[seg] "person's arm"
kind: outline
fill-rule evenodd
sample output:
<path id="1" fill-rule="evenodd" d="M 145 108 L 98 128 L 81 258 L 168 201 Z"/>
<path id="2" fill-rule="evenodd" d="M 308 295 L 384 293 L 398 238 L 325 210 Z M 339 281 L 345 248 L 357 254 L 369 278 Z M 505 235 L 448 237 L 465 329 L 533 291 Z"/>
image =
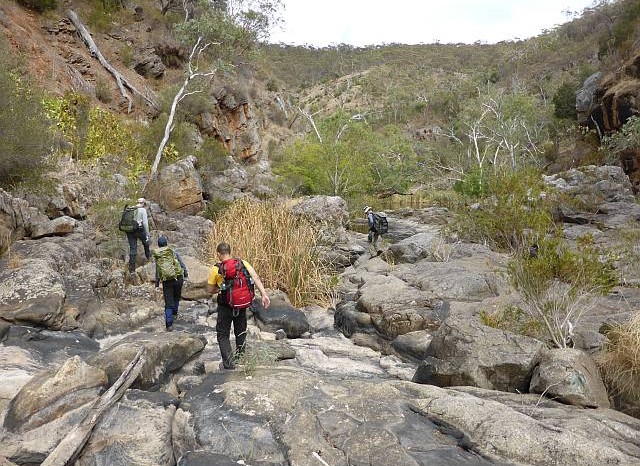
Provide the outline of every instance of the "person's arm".
<path id="1" fill-rule="evenodd" d="M 156 260 L 155 275 L 155 287 L 159 287 L 160 282 L 159 275 L 159 270 L 157 261 Z"/>
<path id="2" fill-rule="evenodd" d="M 258 275 L 251 265 L 245 263 L 245 266 L 250 275 L 261 294 L 262 298 L 261 297 L 262 304 L 265 309 L 269 307 L 270 303 L 270 299 Z"/>
<path id="3" fill-rule="evenodd" d="M 374 216 L 372 212 L 369 212 L 367 215 L 368 224 L 369 228 L 371 231 L 375 231 L 375 227 Z"/>
<path id="4" fill-rule="evenodd" d="M 183 278 L 188 278 L 188 272 L 186 266 L 178 253 L 174 251 L 176 258 L 178 261 L 183 272 Z"/>
<path id="5" fill-rule="evenodd" d="M 145 237 L 146 237 L 148 241 L 150 237 L 149 230 L 148 216 L 146 208 L 143 207 L 139 209 L 140 211 L 141 219 L 145 235 Z"/>
<path id="6" fill-rule="evenodd" d="M 207 283 L 207 290 L 211 295 L 215 295 L 220 291 L 218 284 L 219 278 L 218 269 L 215 265 L 210 271 Z"/>

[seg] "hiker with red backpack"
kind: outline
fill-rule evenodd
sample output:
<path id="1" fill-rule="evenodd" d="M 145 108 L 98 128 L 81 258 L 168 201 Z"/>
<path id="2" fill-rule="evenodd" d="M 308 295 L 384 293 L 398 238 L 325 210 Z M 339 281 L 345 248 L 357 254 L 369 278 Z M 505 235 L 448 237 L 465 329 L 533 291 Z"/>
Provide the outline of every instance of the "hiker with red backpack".
<path id="1" fill-rule="evenodd" d="M 155 284 L 156 288 L 162 283 L 165 306 L 164 310 L 165 316 L 165 326 L 167 331 L 172 331 L 173 319 L 178 315 L 179 305 L 184 280 L 188 278 L 188 274 L 187 269 L 179 254 L 168 246 L 168 239 L 164 236 L 159 236 L 158 241 L 159 249 L 154 250 L 153 254 L 156 264 Z"/>
<path id="2" fill-rule="evenodd" d="M 231 247 L 228 243 L 222 242 L 216 246 L 216 251 L 219 262 L 212 267 L 208 279 L 208 289 L 213 294 L 217 294 L 217 320 L 216 329 L 217 339 L 223 361 L 221 367 L 228 369 L 235 369 L 235 358 L 244 352 L 247 327 L 247 309 L 251 306 L 254 296 L 254 287 L 258 288 L 261 294 L 261 301 L 264 308 L 268 308 L 270 304 L 270 299 L 258 275 L 248 262 L 231 256 Z M 230 339 L 230 333 L 232 323 L 236 340 L 236 352 L 233 354 Z"/>

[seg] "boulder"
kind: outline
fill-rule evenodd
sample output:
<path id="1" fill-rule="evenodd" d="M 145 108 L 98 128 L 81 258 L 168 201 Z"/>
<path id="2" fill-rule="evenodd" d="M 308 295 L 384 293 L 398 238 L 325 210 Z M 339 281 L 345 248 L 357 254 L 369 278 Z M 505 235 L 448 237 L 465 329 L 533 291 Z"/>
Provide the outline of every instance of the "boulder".
<path id="1" fill-rule="evenodd" d="M 203 191 L 203 184 L 195 165 L 197 160 L 193 155 L 186 158 L 171 165 L 166 166 L 159 171 L 157 180 L 151 183 L 149 187 L 151 193 L 150 197 L 156 200 L 163 209 L 172 212 L 177 212 L 185 214 L 195 214 L 203 210 L 204 206 Z"/>
<path id="2" fill-rule="evenodd" d="M 507 284 L 495 271 L 504 270 L 504 266 L 500 258 L 476 257 L 465 259 L 460 259 L 447 262 L 432 262 L 428 260 L 423 260 L 412 266 L 399 265 L 391 274 L 425 292 L 442 299 L 454 301 L 479 301 L 497 296 L 500 290 L 506 288 Z"/>
<path id="3" fill-rule="evenodd" d="M 436 252 L 435 247 L 440 239 L 438 228 L 433 227 L 431 231 L 419 233 L 402 240 L 390 246 L 387 254 L 391 257 L 394 263 L 414 263 L 422 259 L 427 258 L 430 260 L 437 260 L 434 255 Z"/>
<path id="4" fill-rule="evenodd" d="M 146 349 L 145 356 L 145 361 L 140 374 L 132 386 L 133 388 L 148 389 L 157 387 L 172 373 L 178 370 L 187 362 L 203 350 L 207 342 L 203 336 L 198 336 L 180 332 L 170 333 L 138 333 L 132 334 L 119 341 L 112 346 L 87 359 L 87 363 L 105 371 L 109 378 L 109 384 L 114 383 L 142 346 Z"/>
<path id="5" fill-rule="evenodd" d="M 60 273 L 51 266 L 46 260 L 38 259 L 30 259 L 22 261 L 20 268 L 0 270 L 0 317 L 6 321 L 17 323 L 28 323 L 52 329 L 60 329 L 64 323 L 65 317 L 63 306 L 66 296 L 64 282 Z"/>
<path id="6" fill-rule="evenodd" d="M 596 408 L 609 408 L 610 406 L 606 388 L 600 376 L 597 366 L 591 357 L 581 350 L 569 348 L 544 351 L 536 368 L 534 369 L 529 391 L 533 393 L 544 394 L 546 397 L 577 406 Z"/>
<path id="7" fill-rule="evenodd" d="M 99 420 L 89 440 L 75 463 L 76 466 L 110 465 L 115 466 L 171 466 L 175 464 L 171 440 L 172 434 L 172 421 L 179 401 L 165 392 L 145 392 L 137 390 L 128 390 L 125 395 L 114 408 L 107 411 Z"/>
<path id="8" fill-rule="evenodd" d="M 400 335 L 393 340 L 392 339 L 391 345 L 395 351 L 399 353 L 402 356 L 411 359 L 420 361 L 424 359 L 427 353 L 428 348 L 431 343 L 433 337 L 431 332 L 422 330 Z"/>
<path id="9" fill-rule="evenodd" d="M 32 229 L 32 225 L 41 223 L 49 220 L 46 216 L 38 211 L 36 207 L 31 207 L 27 201 L 23 199 L 15 198 L 10 194 L 0 188 L 0 244 L 7 240 L 13 240 L 22 238 L 30 235 Z"/>
<path id="10" fill-rule="evenodd" d="M 590 117 L 592 112 L 597 106 L 596 95 L 599 81 L 602 76 L 602 72 L 596 72 L 590 76 L 584 81 L 583 85 L 576 93 L 576 109 L 579 123 L 582 125 L 587 126 L 591 124 Z"/>
<path id="11" fill-rule="evenodd" d="M 336 228 L 347 227 L 349 223 L 349 213 L 346 201 L 342 198 L 338 196 L 328 196 L 321 195 L 317 196 L 311 196 L 293 199 L 287 206 L 292 213 L 303 216 L 311 220 L 314 224 L 325 226 L 331 226 Z"/>
<path id="12" fill-rule="evenodd" d="M 447 390 L 429 385 L 422 385 L 411 391 L 415 401 L 410 402 L 412 410 L 457 433 L 459 437 L 468 438 L 477 453 L 500 464 L 594 466 L 612 464 L 632 466 L 640 462 L 638 435 L 640 421 L 611 410 L 585 410 L 549 401 L 541 402 L 539 395 L 510 394 L 468 387 Z M 611 425 L 621 428 L 612 432 Z"/>
<path id="13" fill-rule="evenodd" d="M 259 299 L 254 299 L 253 312 L 256 317 L 259 328 L 264 331 L 268 331 L 274 334 L 279 328 L 285 331 L 287 338 L 300 338 L 304 333 L 309 331 L 310 327 L 305 314 L 300 310 L 295 308 L 280 296 L 276 294 L 272 297 L 271 304 L 268 309 L 264 309 Z"/>
<path id="14" fill-rule="evenodd" d="M 155 52 L 154 47 L 146 47 L 138 50 L 135 55 L 133 69 L 140 75 L 146 78 L 160 78 L 164 73 L 166 68 L 161 59 Z"/>
<path id="15" fill-rule="evenodd" d="M 448 314 L 448 307 L 445 302 L 431 294 L 419 290 L 408 285 L 397 277 L 380 275 L 370 275 L 359 289 L 357 299 L 357 310 L 368 313 L 376 330 L 387 339 L 393 339 L 399 335 L 420 330 L 435 330 Z"/>
<path id="16" fill-rule="evenodd" d="M 481 388 L 524 393 L 528 391 L 533 370 L 544 347 L 542 343 L 534 339 L 485 326 L 473 317 L 449 317 L 433 335 L 433 339 L 426 352 L 426 357 L 417 368 L 413 381 L 418 383 L 435 385 L 443 387 L 468 385 Z"/>
<path id="17" fill-rule="evenodd" d="M 86 364 L 76 355 L 70 359 L 57 369 L 43 373 L 35 377 L 24 386 L 13 399 L 10 404 L 4 422 L 4 427 L 13 432 L 21 432 L 33 429 L 58 418 L 63 414 L 95 399 L 108 381 L 106 373 L 100 369 Z"/>
<path id="18" fill-rule="evenodd" d="M 204 300 L 209 298 L 210 294 L 207 290 L 207 283 L 210 267 L 206 265 L 196 258 L 191 256 L 181 255 L 181 257 L 188 271 L 188 279 L 185 281 L 182 292 L 182 298 L 189 300 Z"/>
<path id="19" fill-rule="evenodd" d="M 588 205 L 610 202 L 634 202 L 634 197 L 629 179 L 620 166 L 599 166 L 589 165 L 549 176 L 543 175 L 544 182 L 561 192 L 575 197 Z"/>
<path id="20" fill-rule="evenodd" d="M 39 223 L 33 226 L 32 229 L 31 237 L 35 239 L 47 236 L 56 236 L 65 235 L 73 232 L 76 226 L 76 220 L 68 216 L 62 216 L 44 223 Z"/>

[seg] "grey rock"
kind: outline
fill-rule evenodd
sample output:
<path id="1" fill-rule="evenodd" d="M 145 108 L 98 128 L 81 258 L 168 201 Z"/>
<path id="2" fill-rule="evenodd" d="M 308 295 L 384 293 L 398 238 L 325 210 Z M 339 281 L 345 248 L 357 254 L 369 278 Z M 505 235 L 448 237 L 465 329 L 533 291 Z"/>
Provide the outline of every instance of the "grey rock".
<path id="1" fill-rule="evenodd" d="M 277 294 L 271 298 L 271 304 L 268 309 L 264 309 L 259 299 L 254 300 L 253 309 L 260 330 L 269 331 L 275 334 L 277 330 L 283 330 L 288 338 L 298 338 L 303 334 L 309 330 L 309 323 L 304 313 L 300 310 L 295 308 L 281 298 Z"/>
<path id="2" fill-rule="evenodd" d="M 67 361 L 56 370 L 43 373 L 35 377 L 23 387 L 10 403 L 4 422 L 4 427 L 13 432 L 22 432 L 33 429 L 49 422 L 67 412 L 94 400 L 108 381 L 106 373 L 100 369 L 88 365 L 76 356 Z"/>
<path id="3" fill-rule="evenodd" d="M 414 382 L 437 385 L 443 387 L 468 385 L 482 388 L 524 393 L 528 391 L 533 370 L 544 345 L 540 342 L 531 338 L 488 327 L 482 324 L 475 318 L 449 317 L 433 335 L 433 339 L 427 350 L 427 357 L 420 364 L 414 376 Z"/>
<path id="4" fill-rule="evenodd" d="M 149 183 L 149 197 L 157 201 L 162 208 L 170 212 L 177 212 L 185 214 L 195 214 L 203 210 L 204 206 L 203 191 L 203 186 L 201 178 L 196 168 L 197 158 L 190 156 L 173 164 L 166 166 L 159 171 L 157 181 Z"/>
<path id="5" fill-rule="evenodd" d="M 137 51 L 134 59 L 134 63 L 133 67 L 136 72 L 142 76 L 148 78 L 160 78 L 164 73 L 166 68 L 161 59 L 155 52 L 154 47 L 146 47 Z"/>
<path id="6" fill-rule="evenodd" d="M 566 348 L 549 350 L 542 353 L 539 363 L 534 370 L 529 389 L 530 393 L 538 393 L 561 402 L 583 407 L 600 408 L 609 408 L 610 406 L 606 388 L 601 378 L 597 367 L 592 358 L 582 351 L 575 349 Z"/>
<path id="7" fill-rule="evenodd" d="M 35 239 L 47 236 L 54 236 L 65 235 L 73 232 L 76 226 L 76 220 L 67 216 L 62 216 L 49 221 L 45 223 L 40 223 L 32 227 L 31 237 Z"/>
<path id="8" fill-rule="evenodd" d="M 139 376 L 131 387 L 135 388 L 148 389 L 159 386 L 172 373 L 178 370 L 187 362 L 202 351 L 206 345 L 206 341 L 204 337 L 192 335 L 182 332 L 174 332 L 161 334 L 147 333 L 135 333 L 124 338 L 105 350 L 87 359 L 88 364 L 103 369 L 108 375 L 110 385 L 117 379 L 142 346 L 146 349 L 145 356 L 145 362 Z"/>

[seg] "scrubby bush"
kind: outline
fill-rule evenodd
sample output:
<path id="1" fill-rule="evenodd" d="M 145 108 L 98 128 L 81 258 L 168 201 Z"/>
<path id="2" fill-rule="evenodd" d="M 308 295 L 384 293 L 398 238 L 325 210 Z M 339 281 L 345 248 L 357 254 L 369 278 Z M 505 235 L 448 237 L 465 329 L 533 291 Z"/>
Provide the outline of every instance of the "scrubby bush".
<path id="1" fill-rule="evenodd" d="M 57 0 L 18 0 L 20 4 L 28 8 L 41 12 L 57 8 Z"/>
<path id="2" fill-rule="evenodd" d="M 530 250 L 516 257 L 509 265 L 509 272 L 512 283 L 522 296 L 525 309 L 529 315 L 539 320 L 544 325 L 547 335 L 556 347 L 565 347 L 569 345 L 573 330 L 584 314 L 595 305 L 595 295 L 606 295 L 619 281 L 610 260 L 592 245 L 587 242 L 579 242 L 577 249 L 571 249 L 558 238 L 544 238 Z"/>
<path id="3" fill-rule="evenodd" d="M 299 216 L 294 215 L 280 205 L 243 199 L 235 202 L 225 211 L 218 215 L 214 228 L 208 238 L 207 254 L 209 262 L 216 262 L 216 245 L 221 242 L 227 242 L 231 244 L 233 255 L 241 257 L 251 263 L 261 277 L 266 288 L 285 290 L 294 306 L 300 306 L 313 302 L 325 303 L 329 300 L 330 286 L 330 278 L 317 253 L 318 232 L 312 223 Z"/>
<path id="4" fill-rule="evenodd" d="M 478 242 L 486 242 L 496 249 L 503 251 L 517 251 L 538 240 L 555 229 L 552 214 L 554 199 L 550 192 L 550 188 L 544 185 L 540 173 L 536 170 L 531 169 L 514 172 L 492 173 L 473 171 L 458 184 L 457 191 L 468 196 L 468 201 L 472 206 L 458 210 L 458 214 L 449 227 L 462 238 Z"/>
<path id="5" fill-rule="evenodd" d="M 51 152 L 52 136 L 49 130 L 50 125 L 43 110 L 40 93 L 30 81 L 19 73 L 4 43 L 0 43 L 0 187 L 8 187 L 26 180 L 37 178 L 46 166 L 47 155 Z"/>
<path id="6" fill-rule="evenodd" d="M 556 117 L 563 119 L 577 119 L 576 106 L 576 92 L 578 88 L 578 85 L 574 83 L 563 83 L 557 90 L 552 99 L 554 106 L 554 113 Z"/>

